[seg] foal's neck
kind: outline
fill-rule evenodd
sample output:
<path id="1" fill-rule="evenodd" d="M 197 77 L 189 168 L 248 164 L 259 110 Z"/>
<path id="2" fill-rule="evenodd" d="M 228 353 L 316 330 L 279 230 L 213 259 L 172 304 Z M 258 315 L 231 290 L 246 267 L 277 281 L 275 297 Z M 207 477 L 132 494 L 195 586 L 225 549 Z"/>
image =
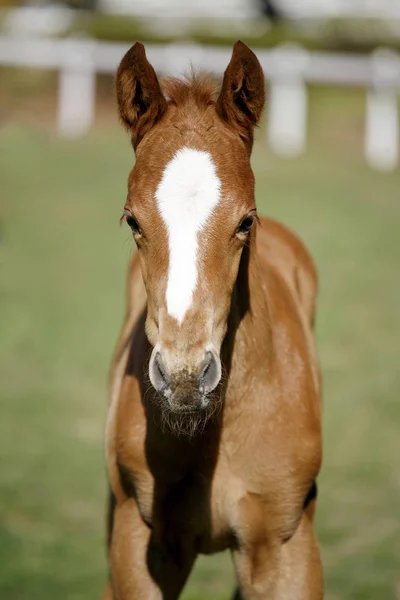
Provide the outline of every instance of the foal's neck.
<path id="1" fill-rule="evenodd" d="M 237 279 L 233 293 L 231 308 L 228 324 L 228 330 L 224 344 L 223 357 L 228 378 L 234 383 L 238 377 L 250 377 L 252 371 L 260 368 L 267 368 L 269 359 L 272 355 L 273 344 L 270 313 L 267 294 L 260 270 L 257 253 L 256 236 L 253 235 L 248 246 L 244 247 Z"/>

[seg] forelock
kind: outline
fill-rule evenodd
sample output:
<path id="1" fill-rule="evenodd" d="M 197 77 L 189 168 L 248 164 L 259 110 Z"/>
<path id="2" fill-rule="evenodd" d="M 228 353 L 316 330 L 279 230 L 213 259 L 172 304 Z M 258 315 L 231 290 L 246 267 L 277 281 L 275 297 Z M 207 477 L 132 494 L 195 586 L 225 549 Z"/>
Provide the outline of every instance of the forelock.
<path id="1" fill-rule="evenodd" d="M 193 103 L 199 107 L 205 109 L 209 106 L 215 105 L 216 101 L 217 86 L 211 75 L 204 74 L 193 72 L 182 79 L 172 78 L 168 78 L 163 81 L 163 90 L 167 97 L 168 102 L 177 106 L 182 106 L 186 104 Z"/>

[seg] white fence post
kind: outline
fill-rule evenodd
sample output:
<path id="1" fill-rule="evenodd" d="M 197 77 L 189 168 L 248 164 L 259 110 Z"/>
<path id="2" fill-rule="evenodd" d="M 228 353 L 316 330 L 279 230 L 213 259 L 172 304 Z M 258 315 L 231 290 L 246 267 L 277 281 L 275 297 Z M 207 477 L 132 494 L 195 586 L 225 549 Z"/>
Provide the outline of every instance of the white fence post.
<path id="1" fill-rule="evenodd" d="M 372 77 L 373 87 L 368 91 L 366 111 L 365 153 L 368 163 L 374 168 L 387 171 L 393 170 L 397 167 L 399 160 L 399 123 L 396 90 L 395 86 L 400 74 L 400 63 L 398 55 L 389 50 L 381 49 L 374 52 L 371 58 Z"/>
<path id="2" fill-rule="evenodd" d="M 180 76 L 189 74 L 193 70 L 201 69 L 201 66 L 204 59 L 204 49 L 200 44 L 192 43 L 173 42 L 166 45 L 163 60 L 165 65 L 164 70 L 167 73 L 173 71 Z"/>
<path id="3" fill-rule="evenodd" d="M 94 120 L 96 85 L 96 74 L 93 55 L 95 48 L 94 43 L 89 41 L 65 40 L 65 50 L 62 54 L 63 59 L 59 75 L 59 88 L 57 122 L 58 130 L 61 136 L 73 139 L 84 135 L 90 128 Z"/>
<path id="4" fill-rule="evenodd" d="M 309 57 L 308 52 L 299 47 L 291 45 L 279 47 L 273 54 L 273 62 L 272 73 L 267 94 L 268 118 L 267 124 L 269 145 L 276 154 L 287 157 L 293 157 L 299 155 L 305 150 L 307 126 L 307 91 L 304 79 L 304 72 L 307 67 Z"/>

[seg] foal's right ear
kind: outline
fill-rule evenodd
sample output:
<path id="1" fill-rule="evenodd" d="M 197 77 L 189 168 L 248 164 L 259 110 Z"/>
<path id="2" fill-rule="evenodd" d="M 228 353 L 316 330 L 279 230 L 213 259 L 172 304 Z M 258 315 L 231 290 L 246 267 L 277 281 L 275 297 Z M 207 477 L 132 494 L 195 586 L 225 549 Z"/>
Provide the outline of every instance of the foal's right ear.
<path id="1" fill-rule="evenodd" d="M 147 59 L 143 44 L 137 42 L 128 51 L 123 58 L 119 66 L 116 77 L 116 91 L 120 117 L 127 130 L 131 132 L 133 147 L 137 146 L 143 137 L 165 113 L 167 109 L 167 102 L 161 90 L 155 71 Z"/>

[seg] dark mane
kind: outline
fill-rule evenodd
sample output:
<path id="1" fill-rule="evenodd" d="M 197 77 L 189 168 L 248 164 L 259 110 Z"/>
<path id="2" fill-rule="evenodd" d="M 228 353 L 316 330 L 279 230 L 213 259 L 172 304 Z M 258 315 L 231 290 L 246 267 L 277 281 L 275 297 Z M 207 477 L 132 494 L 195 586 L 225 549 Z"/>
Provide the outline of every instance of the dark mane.
<path id="1" fill-rule="evenodd" d="M 182 79 L 169 77 L 163 81 L 163 89 L 169 103 L 173 104 L 177 106 L 181 106 L 191 102 L 195 103 L 200 109 L 215 104 L 217 86 L 211 75 L 193 72 Z"/>

